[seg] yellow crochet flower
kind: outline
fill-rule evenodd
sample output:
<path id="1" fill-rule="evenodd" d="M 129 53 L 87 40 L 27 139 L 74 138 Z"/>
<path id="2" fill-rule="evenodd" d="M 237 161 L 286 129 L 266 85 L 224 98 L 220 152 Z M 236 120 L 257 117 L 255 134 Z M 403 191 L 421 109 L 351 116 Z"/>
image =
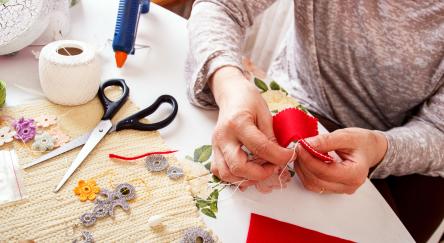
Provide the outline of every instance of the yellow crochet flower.
<path id="1" fill-rule="evenodd" d="M 91 180 L 83 181 L 85 180 L 80 180 L 77 187 L 75 187 L 74 192 L 75 194 L 79 196 L 80 200 L 80 201 L 85 202 L 83 201 L 89 200 L 93 201 L 96 197 L 96 194 L 99 193 L 100 189 L 96 184 L 96 182 L 95 180 Z"/>

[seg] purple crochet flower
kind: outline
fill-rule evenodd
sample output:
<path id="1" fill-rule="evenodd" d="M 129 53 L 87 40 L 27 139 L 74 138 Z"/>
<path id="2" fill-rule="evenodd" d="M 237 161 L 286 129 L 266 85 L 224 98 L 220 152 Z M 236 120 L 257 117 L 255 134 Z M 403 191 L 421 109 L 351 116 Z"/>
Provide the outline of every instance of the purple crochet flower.
<path id="1" fill-rule="evenodd" d="M 14 121 L 13 125 L 16 131 L 15 139 L 19 139 L 23 141 L 23 142 L 27 142 L 31 140 L 35 137 L 36 131 L 36 127 L 35 123 L 33 119 L 26 119 L 22 117 L 18 120 Z"/>

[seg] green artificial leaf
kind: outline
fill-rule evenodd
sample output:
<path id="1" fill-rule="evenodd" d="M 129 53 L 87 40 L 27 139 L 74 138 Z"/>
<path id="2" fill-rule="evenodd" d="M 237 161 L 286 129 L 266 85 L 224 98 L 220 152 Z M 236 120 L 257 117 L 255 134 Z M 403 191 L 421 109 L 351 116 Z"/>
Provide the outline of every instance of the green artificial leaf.
<path id="1" fill-rule="evenodd" d="M 255 78 L 254 81 L 255 85 L 261 90 L 264 92 L 268 91 L 268 87 L 266 83 L 258 78 Z"/>
<path id="2" fill-rule="evenodd" d="M 216 216 L 214 212 L 209 208 L 204 208 L 200 210 L 202 211 L 201 212 L 206 215 L 213 218 L 216 218 Z"/>
<path id="3" fill-rule="evenodd" d="M 210 203 L 206 200 L 201 199 L 197 199 L 196 202 L 196 206 L 201 209 L 202 208 L 204 208 L 210 205 Z"/>
<path id="4" fill-rule="evenodd" d="M 280 90 L 286 94 L 287 96 L 288 94 L 288 93 L 285 89 L 281 87 Z"/>
<path id="5" fill-rule="evenodd" d="M 219 212 L 218 211 L 217 201 L 213 202 L 210 204 L 210 208 L 212 212 L 213 211 L 215 213 Z"/>
<path id="6" fill-rule="evenodd" d="M 271 113 L 274 114 L 278 113 L 278 110 L 276 108 L 275 110 L 271 110 Z"/>
<path id="7" fill-rule="evenodd" d="M 275 81 L 271 81 L 270 85 L 269 85 L 272 91 L 273 90 L 280 90 L 281 88 L 279 84 Z"/>
<path id="8" fill-rule="evenodd" d="M 213 175 L 212 176 L 213 182 L 218 183 L 221 181 L 217 176 Z"/>
<path id="9" fill-rule="evenodd" d="M 189 156 L 191 155 L 186 155 L 185 157 L 187 160 L 194 161 L 193 157 Z"/>
<path id="10" fill-rule="evenodd" d="M 195 148 L 194 155 L 194 160 L 195 162 L 199 162 L 201 163 L 206 161 L 211 157 L 212 151 L 212 146 L 210 145 L 204 145 L 200 147 L 196 149 Z"/>
<path id="11" fill-rule="evenodd" d="M 80 1 L 78 0 L 71 0 L 70 5 L 70 7 L 72 7 L 78 3 Z M 0 0 L 0 4 L 1 2 L 3 0 Z"/>
<path id="12" fill-rule="evenodd" d="M 204 166 L 207 170 L 210 170 L 211 168 L 211 162 L 207 162 Z"/>
<path id="13" fill-rule="evenodd" d="M 208 200 L 211 201 L 215 201 L 217 202 L 219 194 L 219 191 L 216 189 L 209 195 Z"/>
<path id="14" fill-rule="evenodd" d="M 300 105 L 297 106 L 298 109 L 304 111 L 302 112 L 308 113 L 308 111 L 304 106 Z"/>

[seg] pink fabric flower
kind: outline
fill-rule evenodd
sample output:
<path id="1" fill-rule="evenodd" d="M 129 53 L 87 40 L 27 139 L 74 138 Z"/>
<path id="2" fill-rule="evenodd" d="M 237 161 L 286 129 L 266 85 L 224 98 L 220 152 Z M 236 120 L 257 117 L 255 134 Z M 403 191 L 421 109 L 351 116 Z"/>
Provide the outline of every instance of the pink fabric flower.
<path id="1" fill-rule="evenodd" d="M 52 128 L 49 132 L 49 134 L 53 137 L 54 141 L 54 147 L 58 147 L 62 146 L 70 141 L 70 136 L 69 136 L 63 132 L 63 131 L 58 128 Z"/>
<path id="2" fill-rule="evenodd" d="M 26 119 L 22 117 L 18 120 L 14 121 L 13 125 L 16 131 L 15 139 L 19 139 L 23 141 L 23 142 L 27 142 L 31 140 L 35 137 L 36 131 L 36 127 L 35 123 L 33 119 Z"/>
<path id="3" fill-rule="evenodd" d="M 57 123 L 57 117 L 53 115 L 48 115 L 44 114 L 36 118 L 35 120 L 38 127 L 44 127 L 44 128 L 48 127 Z"/>
<path id="4" fill-rule="evenodd" d="M 1 146 L 14 140 L 13 139 L 13 138 L 16 133 L 17 132 L 13 131 L 10 127 L 3 127 L 1 128 L 0 129 L 0 146 Z"/>

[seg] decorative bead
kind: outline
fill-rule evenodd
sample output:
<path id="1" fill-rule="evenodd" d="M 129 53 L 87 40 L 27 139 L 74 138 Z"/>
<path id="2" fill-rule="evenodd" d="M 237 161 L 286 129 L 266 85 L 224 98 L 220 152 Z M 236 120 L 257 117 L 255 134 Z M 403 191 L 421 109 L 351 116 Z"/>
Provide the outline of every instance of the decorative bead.
<path id="1" fill-rule="evenodd" d="M 57 117 L 53 115 L 42 115 L 38 117 L 35 120 L 38 127 L 44 127 L 44 128 L 48 127 L 57 123 Z"/>
<path id="2" fill-rule="evenodd" d="M 116 187 L 115 192 L 120 194 L 126 201 L 134 199 L 136 197 L 135 192 L 135 188 L 131 185 L 127 183 L 122 183 L 124 184 L 120 184 Z"/>
<path id="3" fill-rule="evenodd" d="M 168 166 L 169 165 L 167 159 L 162 155 L 152 155 L 147 157 L 146 158 L 146 166 L 149 171 L 154 172 L 159 172 L 165 170 Z"/>
<path id="4" fill-rule="evenodd" d="M 202 243 L 213 243 L 215 242 L 210 233 L 202 229 L 197 227 L 193 227 L 186 230 L 181 241 L 179 242 L 184 243 L 193 243 L 198 242 L 198 239 L 200 239 Z"/>
<path id="5" fill-rule="evenodd" d="M 54 148 L 54 141 L 53 137 L 50 134 L 46 133 L 42 133 L 44 134 L 36 135 L 35 138 L 34 142 L 32 145 L 32 149 L 35 150 L 42 152 L 50 150 Z"/>
<path id="6" fill-rule="evenodd" d="M 74 189 L 74 193 L 79 196 L 80 200 L 80 201 L 85 202 L 83 201 L 89 200 L 93 201 L 96 197 L 96 194 L 100 192 L 100 189 L 96 184 L 95 180 L 91 180 L 83 181 L 85 180 L 81 180 L 78 182 L 78 186 L 75 188 Z"/>
<path id="7" fill-rule="evenodd" d="M 167 171 L 167 174 L 170 179 L 176 180 L 184 176 L 184 173 L 182 168 L 174 166 L 170 167 Z"/>
<path id="8" fill-rule="evenodd" d="M 148 220 L 148 224 L 151 228 L 156 227 L 162 224 L 164 220 L 164 217 L 161 215 L 153 215 L 155 216 L 151 216 Z"/>
<path id="9" fill-rule="evenodd" d="M 81 223 L 85 226 L 88 227 L 94 225 L 97 219 L 95 215 L 91 213 L 87 212 L 88 213 L 84 213 L 80 218 Z"/>
<path id="10" fill-rule="evenodd" d="M 1 128 L 0 129 L 0 146 L 1 146 L 14 140 L 13 139 L 13 138 L 16 134 L 15 130 L 14 132 L 10 127 L 3 127 Z"/>
<path id="11" fill-rule="evenodd" d="M 19 139 L 23 141 L 23 142 L 27 142 L 31 140 L 35 137 L 36 132 L 36 128 L 35 123 L 33 119 L 29 119 L 21 118 L 18 120 L 14 121 L 13 125 L 16 131 L 15 139 Z"/>

